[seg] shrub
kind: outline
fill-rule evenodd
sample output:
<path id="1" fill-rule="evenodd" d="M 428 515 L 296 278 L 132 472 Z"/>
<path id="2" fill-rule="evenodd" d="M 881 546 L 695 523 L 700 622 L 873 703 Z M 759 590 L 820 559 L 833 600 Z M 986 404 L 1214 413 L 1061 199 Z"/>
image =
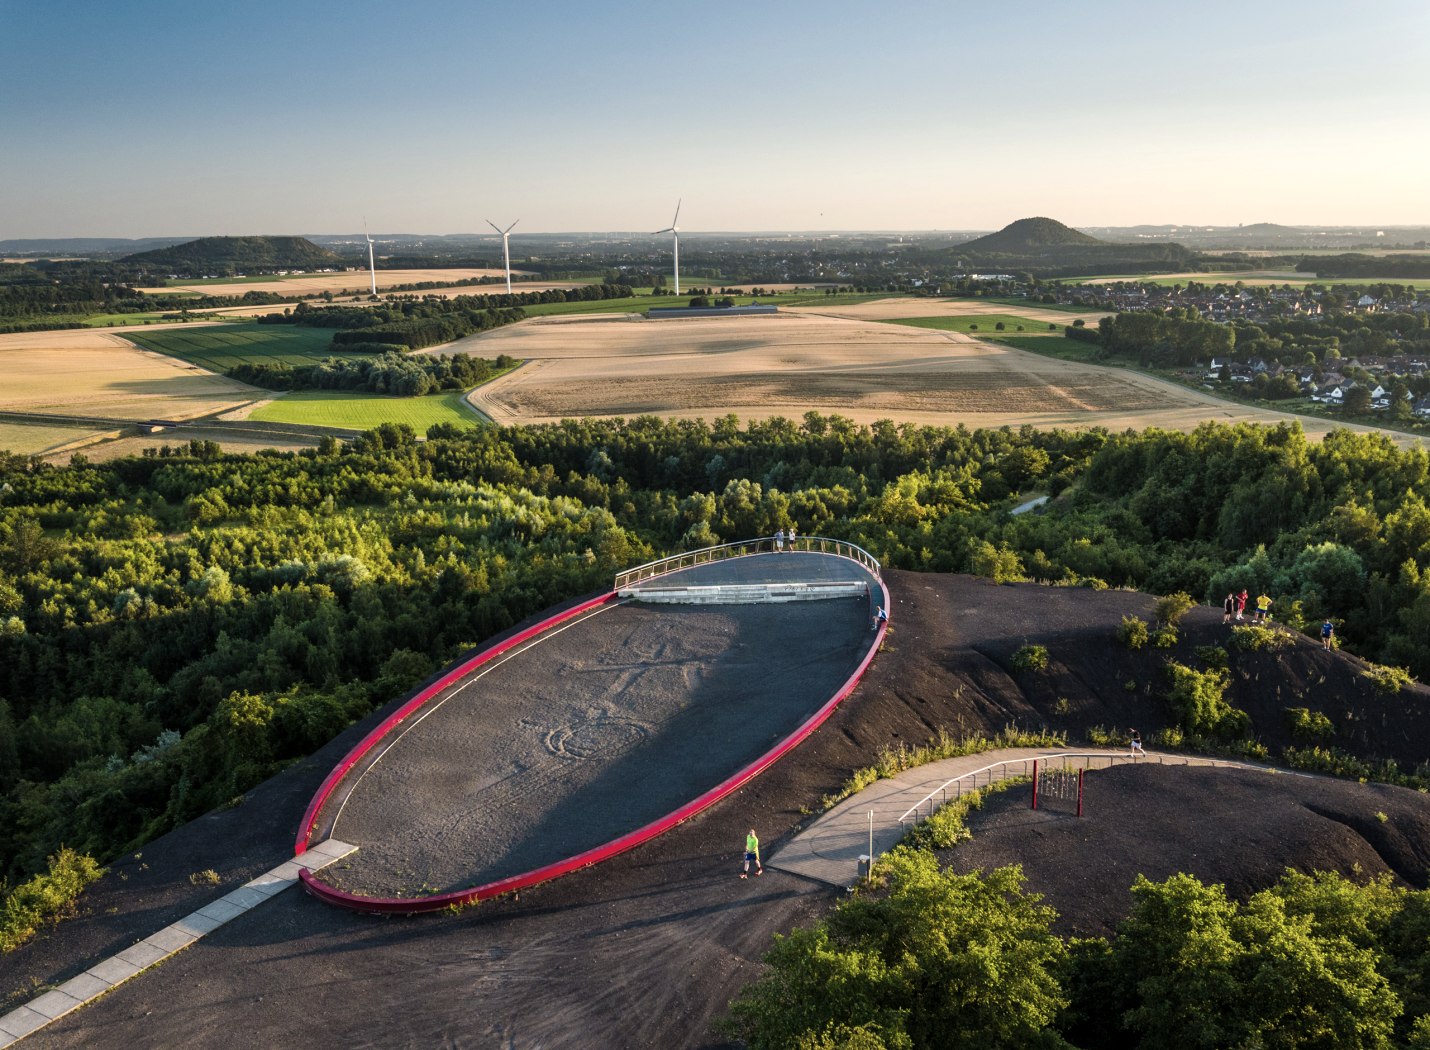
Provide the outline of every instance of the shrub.
<path id="1" fill-rule="evenodd" d="M 904 838 L 903 843 L 917 849 L 946 849 L 973 837 L 966 825 L 966 818 L 973 810 L 982 808 L 985 797 L 1031 783 L 1031 777 L 1019 776 L 1004 779 L 976 790 L 967 792 L 939 807 L 931 816 L 915 825 Z"/>
<path id="2" fill-rule="evenodd" d="M 1371 664 L 1367 670 L 1361 672 L 1361 677 L 1369 679 L 1375 686 L 1378 692 L 1392 695 L 1415 683 L 1415 679 L 1407 670 L 1397 667 Z"/>
<path id="3" fill-rule="evenodd" d="M 1229 667 L 1229 657 L 1227 651 L 1220 646 L 1214 645 L 1198 646 L 1194 650 L 1197 657 L 1205 663 L 1208 667 L 1225 670 Z"/>
<path id="4" fill-rule="evenodd" d="M 1025 644 L 1013 654 L 1011 663 L 1014 670 L 1022 672 L 1041 672 L 1047 669 L 1049 662 L 1048 650 L 1043 646 Z"/>
<path id="5" fill-rule="evenodd" d="M 1026 579 L 1025 570 L 1016 552 L 1004 546 L 995 547 L 985 540 L 976 540 L 971 543 L 970 554 L 971 573 L 992 579 L 995 583 L 1016 582 Z"/>
<path id="6" fill-rule="evenodd" d="M 1177 628 L 1169 623 L 1164 623 L 1151 633 L 1151 642 L 1155 648 L 1166 649 L 1174 647 L 1179 639 Z"/>
<path id="7" fill-rule="evenodd" d="M 190 873 L 189 880 L 194 886 L 215 886 L 220 884 L 221 878 L 215 870 L 211 869 L 206 869 L 198 872 Z"/>
<path id="8" fill-rule="evenodd" d="M 1272 651 L 1284 648 L 1290 644 L 1290 638 L 1284 633 L 1273 628 L 1257 625 L 1242 625 L 1233 627 L 1229 644 L 1238 650 L 1247 652 L 1260 651 Z"/>
<path id="9" fill-rule="evenodd" d="M 1179 591 L 1158 599 L 1155 608 L 1155 617 L 1158 622 L 1170 626 L 1177 624 L 1184 615 L 1197 604 L 1186 592 Z"/>
<path id="10" fill-rule="evenodd" d="M 1249 727 L 1249 715 L 1232 707 L 1225 701 L 1223 694 L 1229 683 L 1227 673 L 1218 669 L 1202 672 L 1175 662 L 1170 662 L 1167 667 L 1171 682 L 1168 699 L 1182 727 L 1189 733 L 1234 737 L 1244 735 Z"/>
<path id="11" fill-rule="evenodd" d="M 6 896 L 0 908 L 0 952 L 9 952 L 30 938 L 44 922 L 62 917 L 72 911 L 75 902 L 84 888 L 105 873 L 92 857 L 67 848 L 62 848 L 48 859 L 48 870 L 35 876 L 18 886 Z"/>
<path id="12" fill-rule="evenodd" d="M 1149 639 L 1148 623 L 1137 617 L 1124 615 L 1120 626 L 1117 632 L 1117 639 L 1129 649 L 1135 650 L 1143 648 Z"/>
<path id="13" fill-rule="evenodd" d="M 1324 741 L 1333 737 L 1335 732 L 1334 726 L 1330 719 L 1322 712 L 1313 712 L 1304 707 L 1285 708 L 1289 730 L 1293 737 L 1299 741 L 1312 743 Z"/>

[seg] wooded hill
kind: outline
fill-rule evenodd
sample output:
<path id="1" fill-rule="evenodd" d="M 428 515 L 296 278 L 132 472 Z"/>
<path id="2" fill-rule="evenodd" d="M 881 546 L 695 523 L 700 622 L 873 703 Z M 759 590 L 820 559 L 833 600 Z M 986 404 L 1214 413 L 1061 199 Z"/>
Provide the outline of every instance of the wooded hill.
<path id="1" fill-rule="evenodd" d="M 208 237 L 181 244 L 126 256 L 121 261 L 187 277 L 225 276 L 237 273 L 253 274 L 298 269 L 306 270 L 339 267 L 345 265 L 340 256 L 302 237 L 286 236 L 256 236 L 252 237 Z"/>
<path id="2" fill-rule="evenodd" d="M 971 268 L 1032 272 L 1044 276 L 1066 276 L 1086 274 L 1155 272 L 1189 266 L 1196 255 L 1179 244 L 1167 242 L 1152 244 L 1109 244 L 1073 229 L 1058 221 L 1043 216 L 1017 220 L 995 233 L 944 249 L 943 256 L 962 260 Z"/>

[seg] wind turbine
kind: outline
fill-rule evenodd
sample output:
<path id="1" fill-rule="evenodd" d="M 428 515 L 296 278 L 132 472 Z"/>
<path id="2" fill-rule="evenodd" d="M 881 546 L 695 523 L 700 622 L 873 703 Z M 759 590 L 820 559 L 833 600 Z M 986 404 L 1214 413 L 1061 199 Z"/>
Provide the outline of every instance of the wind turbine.
<path id="1" fill-rule="evenodd" d="M 674 294 L 678 297 L 680 293 L 679 278 L 679 256 L 678 215 L 682 201 L 678 200 L 677 206 L 671 227 L 656 231 L 651 235 L 657 235 L 667 232 L 672 233 L 674 246 Z"/>
<path id="2" fill-rule="evenodd" d="M 377 296 L 376 274 L 375 267 L 374 242 L 369 233 L 364 219 L 364 235 L 368 245 L 371 281 L 371 293 L 373 297 Z"/>
<path id="3" fill-rule="evenodd" d="M 519 219 L 503 230 L 487 219 L 488 223 L 502 238 L 504 253 L 504 259 L 506 275 L 506 290 L 508 295 L 512 293 L 509 247 L 509 232 L 518 224 Z"/>

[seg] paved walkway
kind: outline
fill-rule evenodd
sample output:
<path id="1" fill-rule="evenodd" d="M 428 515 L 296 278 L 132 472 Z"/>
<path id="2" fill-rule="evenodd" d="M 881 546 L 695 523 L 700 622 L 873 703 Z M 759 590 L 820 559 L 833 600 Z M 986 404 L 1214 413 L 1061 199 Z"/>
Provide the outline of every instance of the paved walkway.
<path id="1" fill-rule="evenodd" d="M 831 809 L 766 860 L 767 866 L 840 887 L 850 887 L 858 881 L 860 855 L 878 856 L 895 846 L 912 824 L 958 794 L 1011 777 L 1031 775 L 1033 759 L 1047 760 L 1061 767 L 1102 769 L 1129 762 L 1254 768 L 1245 763 L 1153 752 L 1135 759 L 1125 750 L 1078 751 L 1070 748 L 1011 748 L 937 761 L 908 770 L 892 778 L 879 781 Z M 919 814 L 900 821 L 917 805 Z M 872 855 L 870 847 L 872 813 Z"/>
<path id="2" fill-rule="evenodd" d="M 7 1047 L 185 948 L 203 936 L 296 883 L 301 869 L 318 870 L 353 852 L 357 847 L 329 838 L 300 855 L 241 886 L 208 905 L 115 955 L 99 962 L 80 975 L 24 1005 L 0 1017 L 0 1048 Z"/>

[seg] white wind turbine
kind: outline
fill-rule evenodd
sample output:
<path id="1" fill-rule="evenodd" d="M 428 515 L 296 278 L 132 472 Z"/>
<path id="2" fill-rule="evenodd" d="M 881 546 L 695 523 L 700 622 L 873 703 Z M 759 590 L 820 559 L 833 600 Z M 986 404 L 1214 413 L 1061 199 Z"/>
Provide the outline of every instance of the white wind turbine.
<path id="1" fill-rule="evenodd" d="M 519 218 L 504 230 L 487 220 L 489 225 L 502 237 L 506 278 L 506 290 L 508 294 L 512 293 L 509 247 L 509 232 L 518 224 Z"/>
<path id="2" fill-rule="evenodd" d="M 368 244 L 371 282 L 371 293 L 373 297 L 377 296 L 376 274 L 375 267 L 374 242 L 369 233 L 364 220 L 364 235 Z"/>
<path id="3" fill-rule="evenodd" d="M 674 246 L 674 293 L 677 297 L 680 293 L 679 278 L 679 256 L 678 215 L 682 201 L 678 200 L 677 206 L 671 227 L 656 231 L 651 235 L 657 235 L 668 232 L 672 233 Z"/>

